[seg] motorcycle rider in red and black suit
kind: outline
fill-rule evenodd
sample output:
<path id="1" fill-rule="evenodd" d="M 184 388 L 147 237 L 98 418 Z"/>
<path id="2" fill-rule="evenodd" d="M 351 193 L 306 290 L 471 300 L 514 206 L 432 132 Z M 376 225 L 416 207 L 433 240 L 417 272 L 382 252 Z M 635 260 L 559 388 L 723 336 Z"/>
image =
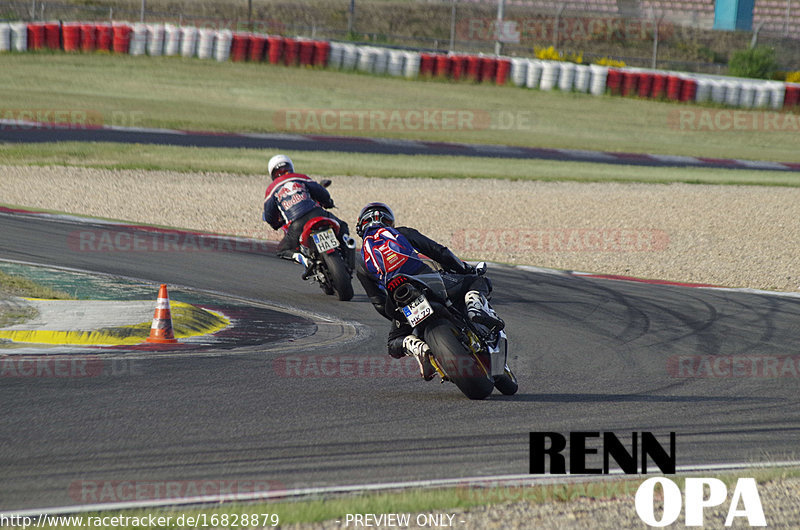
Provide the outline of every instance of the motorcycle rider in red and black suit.
<path id="1" fill-rule="evenodd" d="M 307 266 L 305 259 L 298 251 L 299 240 L 306 222 L 315 217 L 323 217 L 335 219 L 340 225 L 339 240 L 351 270 L 355 264 L 355 250 L 348 248 L 347 242 L 352 241 L 347 223 L 325 210 L 335 207 L 334 202 L 326 188 L 306 175 L 295 173 L 293 163 L 288 156 L 280 154 L 271 158 L 268 164 L 268 168 L 272 181 L 266 191 L 262 218 L 274 229 L 285 229 L 285 234 L 278 246 L 277 253 L 278 257 L 296 261 Z"/>
<path id="2" fill-rule="evenodd" d="M 412 334 L 413 330 L 405 319 L 398 319 L 394 302 L 387 294 L 386 286 L 391 279 L 399 274 L 415 275 L 435 272 L 421 258 L 420 253 L 437 262 L 444 270 L 443 279 L 446 285 L 448 297 L 452 300 L 464 299 L 470 320 L 498 331 L 504 328 L 504 323 L 487 303 L 492 287 L 485 277 L 475 274 L 475 269 L 458 258 L 447 248 L 412 228 L 395 226 L 395 215 L 388 205 L 376 202 L 368 204 L 362 209 L 357 221 L 357 234 L 363 238 L 362 252 L 356 268 L 356 275 L 376 310 L 383 316 L 392 321 L 392 327 L 387 340 L 388 352 L 393 358 L 401 358 L 406 355 L 413 355 L 419 363 L 422 377 L 426 380 L 431 380 L 435 373 L 428 356 L 430 349 L 422 339 Z"/>

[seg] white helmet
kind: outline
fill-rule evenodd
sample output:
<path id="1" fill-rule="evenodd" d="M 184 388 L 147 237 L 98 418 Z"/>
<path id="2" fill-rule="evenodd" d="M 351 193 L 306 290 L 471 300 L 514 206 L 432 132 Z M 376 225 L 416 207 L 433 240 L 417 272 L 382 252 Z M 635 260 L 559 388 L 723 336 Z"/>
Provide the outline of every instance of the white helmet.
<path id="1" fill-rule="evenodd" d="M 268 163 L 268 171 L 273 181 L 280 174 L 294 171 L 293 163 L 289 157 L 282 154 L 272 156 Z"/>

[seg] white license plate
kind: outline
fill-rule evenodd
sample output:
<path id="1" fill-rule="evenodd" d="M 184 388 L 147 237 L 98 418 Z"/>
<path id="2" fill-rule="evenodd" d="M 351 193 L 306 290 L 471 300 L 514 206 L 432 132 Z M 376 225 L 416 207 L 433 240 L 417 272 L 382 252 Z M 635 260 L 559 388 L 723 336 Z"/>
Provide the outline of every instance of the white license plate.
<path id="1" fill-rule="evenodd" d="M 403 308 L 403 312 L 411 326 L 414 327 L 431 315 L 433 314 L 433 310 L 429 303 L 424 295 L 420 295 L 416 300 L 409 305 Z"/>
<path id="2" fill-rule="evenodd" d="M 325 231 L 313 234 L 313 238 L 317 248 L 317 249 L 321 254 L 338 247 L 339 243 L 332 229 L 327 229 Z"/>

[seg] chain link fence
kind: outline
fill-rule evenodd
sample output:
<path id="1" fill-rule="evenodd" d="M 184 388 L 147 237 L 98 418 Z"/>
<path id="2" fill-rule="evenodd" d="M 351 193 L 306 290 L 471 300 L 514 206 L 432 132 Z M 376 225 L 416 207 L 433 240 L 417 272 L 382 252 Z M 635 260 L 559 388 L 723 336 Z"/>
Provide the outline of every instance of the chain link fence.
<path id="1" fill-rule="evenodd" d="M 782 69 L 800 70 L 800 1 L 795 12 L 790 1 L 777 0 L 781 7 L 770 7 L 770 0 L 760 0 L 756 5 L 755 31 L 717 31 L 712 29 L 714 20 L 714 0 L 505 0 L 502 21 L 498 23 L 498 4 L 492 0 L 313 0 L 288 3 L 275 0 L 214 0 L 183 2 L 166 0 L 101 2 L 51 2 L 31 0 L 24 2 L 0 2 L 0 18 L 19 20 L 64 20 L 169 22 L 175 24 L 323 39 L 344 40 L 417 49 L 491 54 L 500 51 L 505 55 L 531 57 L 540 49 L 552 46 L 560 53 L 590 63 L 604 57 L 624 61 L 626 65 L 725 74 L 730 53 L 756 43 L 775 47 Z"/>

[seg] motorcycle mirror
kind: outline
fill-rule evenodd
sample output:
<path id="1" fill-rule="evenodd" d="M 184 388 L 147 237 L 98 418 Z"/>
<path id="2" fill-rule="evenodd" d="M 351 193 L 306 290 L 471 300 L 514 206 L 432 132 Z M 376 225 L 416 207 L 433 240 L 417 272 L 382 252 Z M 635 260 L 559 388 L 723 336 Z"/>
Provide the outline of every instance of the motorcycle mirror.
<path id="1" fill-rule="evenodd" d="M 487 263 L 482 261 L 478 263 L 475 267 L 476 273 L 479 275 L 484 275 L 487 269 Z"/>
<path id="2" fill-rule="evenodd" d="M 330 186 L 332 182 L 330 179 L 325 179 L 319 182 L 324 187 L 326 188 Z"/>

